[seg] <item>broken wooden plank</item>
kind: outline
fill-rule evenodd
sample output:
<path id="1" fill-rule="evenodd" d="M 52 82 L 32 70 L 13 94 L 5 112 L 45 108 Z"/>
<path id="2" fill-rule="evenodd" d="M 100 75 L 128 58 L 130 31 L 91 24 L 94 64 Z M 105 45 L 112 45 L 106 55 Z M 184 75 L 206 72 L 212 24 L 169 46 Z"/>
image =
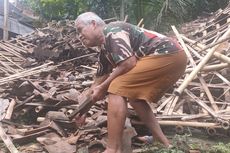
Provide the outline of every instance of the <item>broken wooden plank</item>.
<path id="1" fill-rule="evenodd" d="M 3 141 L 4 142 L 6 146 L 9 150 L 11 153 L 19 153 L 19 152 L 12 142 L 10 138 L 5 132 L 2 126 L 2 123 L 0 123 L 0 136 Z"/>

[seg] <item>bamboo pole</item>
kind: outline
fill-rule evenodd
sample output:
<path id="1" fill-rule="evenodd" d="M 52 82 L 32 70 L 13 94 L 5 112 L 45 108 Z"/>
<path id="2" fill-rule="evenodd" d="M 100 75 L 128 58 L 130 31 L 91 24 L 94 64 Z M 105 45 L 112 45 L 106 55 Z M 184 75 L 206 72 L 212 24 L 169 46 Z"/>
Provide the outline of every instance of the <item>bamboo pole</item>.
<path id="1" fill-rule="evenodd" d="M 35 112 L 38 113 L 43 110 L 44 107 L 42 106 L 38 106 L 36 107 L 35 108 Z"/>
<path id="2" fill-rule="evenodd" d="M 171 105 L 167 112 L 168 115 L 172 115 L 172 114 L 177 102 L 178 102 L 179 98 L 179 96 L 175 96 L 174 100 L 171 102 Z"/>
<path id="3" fill-rule="evenodd" d="M 221 73 L 215 72 L 213 73 L 217 76 L 230 87 L 230 81 L 227 80 L 229 79 L 227 79 L 220 74 Z"/>
<path id="4" fill-rule="evenodd" d="M 8 77 L 7 77 L 0 79 L 0 85 L 6 83 L 6 82 L 21 78 L 27 76 L 28 76 L 39 73 L 43 71 L 46 71 L 57 68 L 55 67 L 51 67 L 51 66 L 45 69 L 46 70 L 41 69 L 43 68 L 53 63 L 54 62 L 50 62 L 45 64 L 44 64 L 40 66 L 33 68 L 32 68 L 28 70 L 23 71 L 15 74 Z"/>
<path id="5" fill-rule="evenodd" d="M 143 21 L 143 18 L 140 18 L 142 19 L 138 22 L 137 26 L 140 27 Z"/>
<path id="6" fill-rule="evenodd" d="M 92 53 L 90 54 L 84 55 L 70 59 L 62 62 L 57 66 L 60 66 L 65 63 L 71 62 L 75 60 L 83 58 L 97 55 L 97 53 Z"/>
<path id="7" fill-rule="evenodd" d="M 198 43 L 196 45 L 203 50 L 200 51 L 208 50 L 209 52 L 209 48 L 214 47 L 212 46 L 218 45 L 223 42 L 230 39 L 229 37 L 227 38 L 226 38 L 222 40 L 220 40 L 213 44 L 208 46 L 202 45 L 204 44 Z M 214 56 L 223 62 L 225 62 L 229 64 L 230 64 L 230 59 L 229 57 L 217 52 L 214 52 L 213 56 Z M 188 38 L 184 36 L 181 37 L 186 41 L 190 43 L 195 43 L 195 41 Z"/>
<path id="8" fill-rule="evenodd" d="M 182 126 L 197 127 L 201 127 L 205 128 L 208 127 L 217 128 L 221 128 L 221 126 L 217 123 L 200 122 L 195 122 L 197 121 L 191 122 L 193 121 L 189 122 L 181 121 L 176 121 L 162 120 L 158 120 L 158 122 L 160 125 L 171 126 Z M 131 120 L 131 123 L 136 124 L 140 124 L 142 125 L 143 123 L 139 121 L 137 121 Z"/>
<path id="9" fill-rule="evenodd" d="M 26 48 L 23 48 L 17 45 L 11 43 L 7 41 L 7 42 L 4 43 L 5 45 L 6 46 L 18 51 L 19 52 L 27 54 L 29 51 L 27 50 L 24 49 Z M 36 45 L 32 46 L 35 47 L 36 47 Z"/>
<path id="10" fill-rule="evenodd" d="M 6 46 L 2 43 L 0 43 L 0 47 L 10 53 L 16 56 L 24 61 L 27 60 L 25 58 L 21 56 L 21 54 L 17 52 L 13 49 Z"/>
<path id="11" fill-rule="evenodd" d="M 10 59 L 4 55 L 0 53 L 0 55 L 11 63 L 13 64 L 22 70 L 23 70 L 23 68 L 14 62 Z"/>
<path id="12" fill-rule="evenodd" d="M 187 44 L 186 45 L 186 46 L 197 58 L 202 59 L 203 58 L 197 51 Z"/>
<path id="13" fill-rule="evenodd" d="M 220 70 L 224 68 L 230 68 L 230 65 L 227 63 L 222 63 L 220 64 L 211 65 L 205 66 L 203 67 L 202 71 L 208 72 L 209 71 L 215 71 Z M 189 73 L 193 71 L 195 69 L 191 68 L 187 68 L 185 71 L 185 73 Z"/>
<path id="14" fill-rule="evenodd" d="M 157 112 L 160 112 L 166 104 L 170 102 L 172 99 L 173 101 L 174 95 L 173 95 L 169 97 L 157 108 Z"/>
<path id="15" fill-rule="evenodd" d="M 194 60 L 193 59 L 191 54 L 186 46 L 186 45 L 181 37 L 179 33 L 175 27 L 176 26 L 172 26 L 172 28 L 179 41 L 182 46 L 182 47 L 186 53 L 186 54 L 188 57 L 191 64 L 194 68 L 195 70 L 196 68 L 196 64 Z M 219 110 L 212 96 L 210 91 L 207 86 L 205 81 L 200 75 L 199 80 L 205 92 L 208 97 L 208 99 L 209 99 L 212 106 L 215 111 L 218 111 Z M 176 105 L 176 101 L 174 101 L 171 107 L 173 107 L 169 112 L 169 114 L 172 114 L 172 110 L 175 106 Z M 185 81 L 187 79 L 186 77 Z"/>
<path id="16" fill-rule="evenodd" d="M 210 114 L 215 118 L 217 118 L 218 117 L 214 111 L 206 104 L 198 98 L 191 92 L 189 90 L 185 90 L 186 93 L 199 105 L 207 111 L 208 111 L 209 115 Z"/>
<path id="17" fill-rule="evenodd" d="M 12 74 L 17 73 L 17 71 L 9 66 L 9 65 L 2 61 L 0 61 L 0 64 L 5 67 L 7 71 L 12 73 L 14 73 Z"/>
<path id="18" fill-rule="evenodd" d="M 46 118 L 44 117 L 38 117 L 37 120 L 37 122 L 41 122 L 45 121 Z"/>
<path id="19" fill-rule="evenodd" d="M 228 89 L 229 87 L 225 85 L 221 84 L 210 84 L 212 83 L 206 85 L 211 88 L 219 88 Z M 200 83 L 194 82 L 190 82 L 189 85 L 199 87 L 201 86 Z M 180 84 L 184 81 L 181 79 L 180 79 L 176 82 L 179 84 Z"/>
<path id="20" fill-rule="evenodd" d="M 201 76 L 198 77 L 201 84 L 210 102 L 212 107 L 215 111 L 218 111 L 219 109 L 215 102 L 213 97 L 208 87 L 207 86 L 207 85 L 203 77 Z"/>
<path id="21" fill-rule="evenodd" d="M 208 52 L 197 66 L 189 75 L 185 80 L 175 91 L 176 94 L 180 95 L 187 86 L 193 79 L 197 74 L 204 66 L 208 61 L 214 53 L 217 48 L 218 48 L 219 44 L 218 45 L 213 47 L 214 48 L 208 49 Z M 230 35 L 230 27 L 227 31 L 219 40 L 222 40 L 226 38 Z"/>

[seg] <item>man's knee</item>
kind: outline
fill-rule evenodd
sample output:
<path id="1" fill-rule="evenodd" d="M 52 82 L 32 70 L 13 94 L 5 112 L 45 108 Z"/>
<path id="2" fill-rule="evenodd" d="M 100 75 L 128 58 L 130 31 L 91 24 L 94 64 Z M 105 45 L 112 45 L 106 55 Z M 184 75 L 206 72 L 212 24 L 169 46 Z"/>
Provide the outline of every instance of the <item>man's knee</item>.
<path id="1" fill-rule="evenodd" d="M 133 100 L 129 100 L 128 102 L 131 106 L 135 105 L 133 106 L 137 105 L 144 104 L 147 102 L 145 100 L 137 99 L 131 99 Z"/>
<path id="2" fill-rule="evenodd" d="M 122 96 L 110 93 L 108 96 L 109 100 L 110 103 L 114 103 L 125 102 L 124 98 Z"/>

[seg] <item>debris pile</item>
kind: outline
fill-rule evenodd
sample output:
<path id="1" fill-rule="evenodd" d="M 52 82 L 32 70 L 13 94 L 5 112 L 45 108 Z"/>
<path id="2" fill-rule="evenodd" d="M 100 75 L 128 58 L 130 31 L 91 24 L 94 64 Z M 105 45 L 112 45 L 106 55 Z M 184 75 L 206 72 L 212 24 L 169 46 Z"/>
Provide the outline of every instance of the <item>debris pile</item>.
<path id="1" fill-rule="evenodd" d="M 16 38 L 7 42 L 0 42 L 0 97 L 1 95 L 0 104 L 1 123 L 7 133 L 7 137 L 0 133 L 3 140 L 7 145 L 9 150 L 14 150 L 15 148 L 9 144 L 9 140 L 20 145 L 20 152 L 40 152 L 45 151 L 52 153 L 65 150 L 66 152 L 83 151 L 100 151 L 104 149 L 106 142 L 106 110 L 107 104 L 106 99 L 98 102 L 89 110 L 90 101 L 87 89 L 91 85 L 96 68 L 96 56 L 97 52 L 92 49 L 87 49 L 80 43 L 73 25 L 73 21 L 68 21 L 53 22 L 43 29 L 38 29 L 33 33 L 29 35 Z M 219 129 L 229 132 L 230 109 L 229 108 L 230 96 L 229 67 L 230 59 L 229 55 L 230 23 L 230 6 L 224 10 L 220 10 L 206 20 L 197 20 L 188 24 L 183 27 L 184 34 L 180 34 L 174 26 L 171 26 L 178 40 L 188 56 L 188 64 L 184 76 L 175 84 L 174 89 L 169 90 L 159 102 L 150 104 L 155 112 L 161 126 L 174 126 L 177 133 L 183 134 L 185 127 L 195 127 L 204 128 L 209 135 L 215 135 Z M 129 107 L 129 112 L 123 139 L 125 139 L 124 149 L 129 153 L 131 148 L 131 138 L 142 131 L 135 127 L 141 126 L 143 130 L 142 124 L 131 107 Z M 75 117 L 80 118 L 82 122 L 80 123 L 76 122 Z M 32 143 L 29 147 L 24 145 L 30 142 L 40 142 L 38 143 Z M 86 118 L 78 114 L 84 114 L 86 112 Z"/>
<path id="2" fill-rule="evenodd" d="M 217 128 L 227 130 L 224 132 L 229 132 L 229 126 L 230 112 L 229 105 L 230 95 L 229 88 L 230 90 L 229 82 L 230 44 L 229 42 L 230 38 L 229 22 L 230 10 L 228 6 L 225 10 L 219 10 L 212 16 L 208 18 L 208 21 L 199 19 L 183 26 L 182 30 L 186 33 L 181 35 L 173 25 L 172 28 L 177 38 L 187 55 L 188 59 L 188 63 L 185 74 L 176 84 L 175 89 L 163 98 L 160 102 L 157 108 L 157 113 L 161 119 L 160 122 L 165 125 L 176 125 L 176 130 L 181 133 L 185 127 L 199 127 L 206 128 L 207 133 L 210 135 L 215 135 Z"/>

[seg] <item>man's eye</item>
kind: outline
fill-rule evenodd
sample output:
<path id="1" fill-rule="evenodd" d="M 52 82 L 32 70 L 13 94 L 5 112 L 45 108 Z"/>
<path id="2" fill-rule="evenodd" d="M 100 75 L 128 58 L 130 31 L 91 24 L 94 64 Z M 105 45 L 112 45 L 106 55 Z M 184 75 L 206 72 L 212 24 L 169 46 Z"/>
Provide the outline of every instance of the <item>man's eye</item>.
<path id="1" fill-rule="evenodd" d="M 78 28 L 77 31 L 79 33 L 81 33 L 82 29 L 83 28 Z"/>

